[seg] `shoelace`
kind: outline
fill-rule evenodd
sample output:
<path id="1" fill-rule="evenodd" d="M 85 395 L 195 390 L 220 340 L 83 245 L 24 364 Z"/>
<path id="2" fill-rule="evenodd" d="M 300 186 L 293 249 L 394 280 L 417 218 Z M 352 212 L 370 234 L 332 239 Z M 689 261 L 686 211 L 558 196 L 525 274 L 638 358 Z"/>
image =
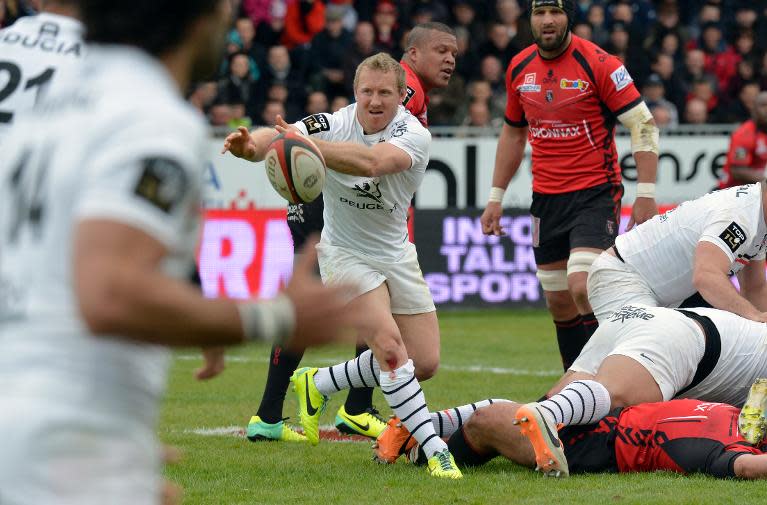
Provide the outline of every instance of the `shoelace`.
<path id="1" fill-rule="evenodd" d="M 381 416 L 379 411 L 377 410 L 375 406 L 371 406 L 370 408 L 366 409 L 366 412 L 381 422 L 381 423 L 386 424 L 386 420 Z"/>
<path id="2" fill-rule="evenodd" d="M 437 454 L 441 469 L 447 471 L 452 470 L 452 465 L 450 461 L 449 454 L 446 450 L 442 452 Z"/>

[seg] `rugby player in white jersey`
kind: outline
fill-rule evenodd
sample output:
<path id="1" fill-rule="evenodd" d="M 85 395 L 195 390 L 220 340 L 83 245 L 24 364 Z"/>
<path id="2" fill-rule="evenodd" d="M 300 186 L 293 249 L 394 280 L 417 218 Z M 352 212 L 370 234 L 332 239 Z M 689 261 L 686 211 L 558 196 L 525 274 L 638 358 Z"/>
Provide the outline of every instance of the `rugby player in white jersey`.
<path id="1" fill-rule="evenodd" d="M 628 303 L 655 306 L 678 307 L 697 292 L 702 296 L 697 305 L 709 305 L 755 321 L 767 322 L 767 282 L 765 278 L 765 243 L 767 238 L 765 182 L 761 182 L 713 192 L 655 217 L 616 238 L 615 245 L 602 253 L 592 265 L 588 280 L 588 297 L 599 323 L 618 308 Z M 740 286 L 739 293 L 728 278 L 737 274 Z M 695 306 L 687 301 L 684 306 Z"/>
<path id="2" fill-rule="evenodd" d="M 18 113 L 30 108 L 44 97 L 54 82 L 59 83 L 67 74 L 71 75 L 84 55 L 83 27 L 78 18 L 77 0 L 43 0 L 41 14 L 19 18 L 13 25 L 0 30 L 0 141 Z"/>
<path id="3" fill-rule="evenodd" d="M 423 393 L 416 375 L 423 380 L 433 375 L 439 364 L 439 330 L 434 303 L 420 269 L 414 244 L 408 241 L 406 221 L 409 204 L 423 177 L 428 161 L 431 134 L 400 104 L 406 92 L 404 71 L 398 62 L 383 52 L 362 61 L 357 69 L 354 81 L 356 103 L 331 114 L 316 114 L 289 126 L 280 119 L 277 129 L 263 128 L 250 133 L 243 128 L 227 137 L 223 148 L 238 156 L 255 162 L 263 159 L 270 141 L 279 130 L 294 129 L 311 138 L 321 151 L 329 168 L 323 192 L 325 208 L 322 238 L 317 248 L 321 274 L 326 283 L 352 282 L 361 286 L 350 306 L 354 311 L 365 316 L 367 326 L 363 334 L 370 349 L 351 361 L 327 368 L 300 368 L 292 377 L 298 397 L 300 418 L 308 441 L 318 444 L 318 421 L 328 395 L 350 387 L 379 385 L 388 403 L 420 444 L 429 460 L 429 473 L 436 477 L 460 478 L 461 474 L 443 441 L 435 434 Z"/>
<path id="4" fill-rule="evenodd" d="M 728 311 L 710 308 L 675 309 L 632 304 L 623 306 L 604 319 L 575 362 L 549 393 L 549 398 L 522 406 L 515 415 L 533 444 L 540 467 L 547 473 L 567 475 L 567 467 L 562 446 L 556 435 L 558 426 L 584 425 L 596 422 L 614 408 L 653 402 L 667 401 L 673 398 L 694 398 L 709 402 L 721 402 L 740 407 L 745 403 L 751 383 L 767 374 L 767 354 L 764 349 L 767 338 L 767 328 L 763 323 L 750 320 Z M 740 429 L 741 435 L 752 443 L 761 441 L 765 431 Z"/>
<path id="5" fill-rule="evenodd" d="M 299 265 L 283 294 L 268 302 L 209 300 L 185 280 L 193 267 L 208 126 L 181 95 L 191 80 L 208 74 L 217 66 L 231 17 L 229 0 L 137 0 L 130 2 L 83 0 L 79 3 L 90 46 L 72 86 L 58 91 L 10 127 L 0 162 L 0 433 L 4 436 L 0 453 L 0 504 L 159 504 L 163 487 L 155 428 L 170 357 L 166 346 L 222 346 L 247 341 L 284 339 L 289 348 L 336 339 L 357 317 L 346 309 L 345 289 L 324 286 L 313 274 L 313 249 Z M 221 347 L 212 347 L 197 378 L 208 378 L 220 372 L 223 366 Z"/>

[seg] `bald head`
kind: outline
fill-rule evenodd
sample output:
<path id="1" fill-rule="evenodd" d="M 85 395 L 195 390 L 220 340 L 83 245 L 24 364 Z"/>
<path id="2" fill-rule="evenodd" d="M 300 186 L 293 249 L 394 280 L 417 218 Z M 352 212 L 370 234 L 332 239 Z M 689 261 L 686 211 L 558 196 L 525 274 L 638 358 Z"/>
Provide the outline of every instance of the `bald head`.
<path id="1" fill-rule="evenodd" d="M 416 25 L 409 33 L 406 42 L 406 52 L 411 48 L 416 48 L 423 49 L 430 36 L 433 31 L 441 32 L 449 35 L 455 38 L 455 31 L 443 23 L 435 22 L 427 22 Z"/>

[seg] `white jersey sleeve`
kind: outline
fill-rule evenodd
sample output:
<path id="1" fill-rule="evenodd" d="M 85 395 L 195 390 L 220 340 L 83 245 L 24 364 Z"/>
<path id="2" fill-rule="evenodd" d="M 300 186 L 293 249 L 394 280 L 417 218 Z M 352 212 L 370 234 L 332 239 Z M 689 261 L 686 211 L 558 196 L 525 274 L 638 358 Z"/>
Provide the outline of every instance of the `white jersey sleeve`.
<path id="1" fill-rule="evenodd" d="M 389 143 L 405 151 L 411 157 L 411 169 L 420 172 L 425 172 L 429 159 L 429 152 L 431 140 L 431 135 L 429 131 L 420 124 L 417 120 L 408 118 L 394 123 L 390 128 L 390 136 Z"/>
<path id="2" fill-rule="evenodd" d="M 201 159 L 196 157 L 197 153 L 186 151 L 183 147 L 189 144 L 190 139 L 180 137 L 167 122 L 161 125 L 144 122 L 135 122 L 114 133 L 109 142 L 109 147 L 95 156 L 89 164 L 85 175 L 88 180 L 75 212 L 77 220 L 92 218 L 115 220 L 140 229 L 171 249 L 181 246 L 186 238 L 185 222 L 189 219 L 189 212 L 198 206 L 200 185 L 196 182 L 200 177 L 204 168 Z"/>
<path id="3" fill-rule="evenodd" d="M 294 124 L 303 134 L 309 136 L 323 140 L 332 141 L 337 135 L 340 125 L 336 114 L 320 113 L 310 115 L 295 123 Z"/>
<path id="4" fill-rule="evenodd" d="M 746 244 L 750 243 L 753 239 L 756 232 L 755 227 L 749 225 L 754 221 L 748 219 L 740 214 L 729 211 L 725 211 L 720 213 L 715 213 L 711 215 L 701 234 L 700 241 L 714 244 L 722 250 L 727 256 L 730 262 L 735 261 L 741 248 L 745 248 Z M 761 252 L 761 257 L 764 258 L 764 252 Z"/>

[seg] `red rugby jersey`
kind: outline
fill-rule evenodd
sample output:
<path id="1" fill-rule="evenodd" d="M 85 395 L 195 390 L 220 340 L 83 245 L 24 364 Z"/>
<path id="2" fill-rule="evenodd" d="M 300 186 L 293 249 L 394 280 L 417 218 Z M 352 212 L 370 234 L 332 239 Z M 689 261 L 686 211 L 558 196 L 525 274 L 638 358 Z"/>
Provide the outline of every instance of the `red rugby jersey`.
<path id="1" fill-rule="evenodd" d="M 424 127 L 428 127 L 427 112 L 427 107 L 429 100 L 420 79 L 412 69 L 403 61 L 401 65 L 405 71 L 406 75 L 407 94 L 402 103 L 419 121 Z"/>
<path id="2" fill-rule="evenodd" d="M 738 415 L 741 409 L 725 404 L 704 402 L 693 399 L 680 399 L 665 402 L 642 404 L 624 409 L 620 414 L 615 429 L 615 451 L 618 468 L 622 472 L 632 472 L 668 470 L 686 474 L 684 466 L 711 463 L 708 459 L 720 450 L 753 454 L 762 454 L 761 450 L 749 445 L 738 433 Z"/>
<path id="3" fill-rule="evenodd" d="M 617 58 L 603 51 L 597 45 L 573 35 L 571 43 L 565 52 L 553 59 L 542 59 L 535 44 L 528 47 L 513 58 L 506 72 L 507 102 L 505 118 L 509 125 L 517 127 L 529 126 L 528 139 L 532 148 L 533 191 L 548 194 L 563 193 L 592 187 L 605 183 L 619 185 L 621 180 L 614 134 L 617 116 L 641 103 L 642 99 L 625 67 Z"/>
<path id="4" fill-rule="evenodd" d="M 720 189 L 744 184 L 748 184 L 748 182 L 733 178 L 731 171 L 732 165 L 760 169 L 767 167 L 767 132 L 758 130 L 753 120 L 748 120 L 735 130 L 731 136 L 729 149 L 726 162 L 723 171 L 723 179 L 719 185 Z"/>

